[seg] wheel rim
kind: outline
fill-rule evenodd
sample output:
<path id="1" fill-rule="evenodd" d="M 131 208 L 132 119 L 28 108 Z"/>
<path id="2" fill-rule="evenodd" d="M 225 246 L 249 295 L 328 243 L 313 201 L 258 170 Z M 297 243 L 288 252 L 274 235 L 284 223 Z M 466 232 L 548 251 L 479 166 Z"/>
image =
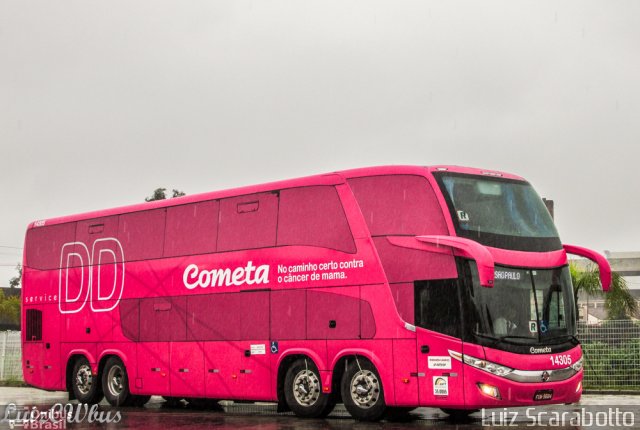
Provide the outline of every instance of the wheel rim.
<path id="1" fill-rule="evenodd" d="M 93 380 L 93 375 L 92 375 L 90 366 L 86 364 L 80 366 L 77 372 L 76 377 L 76 386 L 81 394 L 85 395 L 89 393 L 91 389 Z"/>
<path id="2" fill-rule="evenodd" d="M 351 380 L 350 389 L 352 399 L 356 405 L 364 409 L 370 408 L 376 404 L 380 395 L 380 384 L 379 379 L 371 370 L 360 370 L 355 374 Z"/>
<path id="3" fill-rule="evenodd" d="M 121 366 L 117 365 L 113 365 L 109 370 L 107 377 L 107 382 L 108 388 L 111 394 L 115 397 L 119 396 L 124 390 L 124 372 Z"/>
<path id="4" fill-rule="evenodd" d="M 318 376 L 311 370 L 306 369 L 297 373 L 293 382 L 293 390 L 294 396 L 298 404 L 306 407 L 313 406 L 318 400 L 320 396 L 320 384 Z"/>

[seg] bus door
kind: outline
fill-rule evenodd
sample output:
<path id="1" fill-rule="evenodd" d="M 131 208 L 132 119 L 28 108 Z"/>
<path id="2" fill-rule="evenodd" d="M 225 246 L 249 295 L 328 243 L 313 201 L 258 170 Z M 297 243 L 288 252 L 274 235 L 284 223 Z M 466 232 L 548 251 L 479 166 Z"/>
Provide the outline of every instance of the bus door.
<path id="1" fill-rule="evenodd" d="M 44 378 L 42 388 L 49 389 L 59 389 L 64 386 L 63 377 L 64 373 L 64 369 L 61 364 L 59 335 L 60 327 L 60 317 L 55 305 L 46 305 L 43 316 L 45 323 L 43 329 L 43 340 L 42 344 L 43 352 L 43 374 Z"/>
<path id="2" fill-rule="evenodd" d="M 269 400 L 271 395 L 270 348 L 270 343 L 265 341 L 245 341 L 241 342 L 234 342 L 236 349 L 242 351 L 238 373 L 238 392 L 235 394 L 241 399 L 264 400 Z"/>
<path id="3" fill-rule="evenodd" d="M 415 292 L 415 316 L 416 328 L 419 393 L 420 406 L 427 406 L 455 408 L 464 406 L 464 392 L 462 363 L 458 360 L 452 358 L 451 353 L 462 353 L 461 324 L 457 285 L 457 279 L 446 279 L 430 281 L 418 281 L 414 282 Z"/>
<path id="4" fill-rule="evenodd" d="M 270 345 L 264 341 L 259 342 L 243 341 L 233 341 L 229 342 L 206 342 L 204 348 L 205 352 L 204 360 L 206 397 L 221 399 L 236 399 L 265 400 L 270 399 L 270 374 L 269 349 Z"/>

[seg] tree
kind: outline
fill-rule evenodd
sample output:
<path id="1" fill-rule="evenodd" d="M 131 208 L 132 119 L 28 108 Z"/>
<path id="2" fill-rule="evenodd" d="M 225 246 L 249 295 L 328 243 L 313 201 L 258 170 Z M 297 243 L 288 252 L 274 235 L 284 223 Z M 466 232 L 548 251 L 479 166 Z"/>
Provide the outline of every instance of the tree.
<path id="1" fill-rule="evenodd" d="M 166 198 L 166 188 L 159 188 L 155 189 L 151 196 L 152 197 L 146 197 L 144 201 L 148 202 L 167 199 Z"/>
<path id="2" fill-rule="evenodd" d="M 146 197 L 145 200 L 147 202 L 155 201 L 159 200 L 163 200 L 167 198 L 166 193 L 167 188 L 157 188 L 150 197 Z M 176 189 L 172 189 L 172 198 L 173 198 L 179 197 L 187 195 L 184 192 Z"/>
<path id="3" fill-rule="evenodd" d="M 19 263 L 16 267 L 17 272 L 18 270 L 18 275 L 14 277 L 9 280 L 9 284 L 10 288 L 20 288 L 22 275 L 22 268 L 20 264 Z"/>
<path id="4" fill-rule="evenodd" d="M 20 326 L 20 311 L 21 301 L 18 296 L 12 296 L 6 297 L 4 293 L 3 289 L 0 289 L 0 324 L 4 325 L 8 325 L 15 326 L 16 328 Z"/>
<path id="5" fill-rule="evenodd" d="M 575 264 L 570 264 L 570 269 L 574 292 L 575 305 L 578 306 L 578 294 L 581 291 L 588 295 L 604 297 L 605 303 L 605 308 L 608 314 L 608 319 L 628 319 L 632 316 L 638 316 L 638 305 L 635 299 L 630 293 L 625 279 L 616 272 L 612 272 L 612 282 L 609 292 L 604 293 L 601 288 L 598 269 L 592 267 L 586 270 L 581 270 Z"/>

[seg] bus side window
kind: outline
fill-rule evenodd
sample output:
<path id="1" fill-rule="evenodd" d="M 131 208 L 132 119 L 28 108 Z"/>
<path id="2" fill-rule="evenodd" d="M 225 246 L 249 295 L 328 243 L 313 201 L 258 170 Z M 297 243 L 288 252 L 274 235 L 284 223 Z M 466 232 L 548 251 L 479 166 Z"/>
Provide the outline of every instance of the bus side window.
<path id="1" fill-rule="evenodd" d="M 42 311 L 34 309 L 27 309 L 25 318 L 26 326 L 24 331 L 25 333 L 25 341 L 42 341 Z"/>
<path id="2" fill-rule="evenodd" d="M 281 190 L 280 195 L 280 202 L 278 220 L 277 246 L 294 245 L 322 247 L 355 254 L 356 249 L 346 216 L 336 189 L 332 186 L 313 186 Z"/>
<path id="3" fill-rule="evenodd" d="M 33 228 L 28 231 L 26 239 L 26 265 L 31 268 L 42 270 L 58 269 L 61 261 L 61 252 L 62 246 L 66 243 L 70 243 L 75 241 L 76 223 L 69 223 Z"/>
<path id="4" fill-rule="evenodd" d="M 461 326 L 459 298 L 457 289 L 458 285 L 458 279 L 443 279 L 445 280 L 422 281 L 417 281 L 414 283 L 415 293 L 415 325 L 430 330 L 457 338 L 461 338 Z"/>
<path id="5" fill-rule="evenodd" d="M 141 299 L 139 303 L 139 312 L 140 316 L 139 321 L 139 339 L 141 341 L 185 341 L 187 326 L 186 318 L 187 298 L 183 297 L 161 297 Z M 134 335 L 133 330 L 128 330 L 128 333 Z"/>
<path id="6" fill-rule="evenodd" d="M 241 340 L 269 339 L 269 291 L 251 291 L 238 293 L 220 293 L 197 295 L 187 297 L 187 311 L 186 315 L 187 333 L 187 341 Z"/>
<path id="7" fill-rule="evenodd" d="M 216 249 L 218 222 L 219 202 L 215 200 L 170 207 L 167 210 L 166 231 L 164 251 L 164 257 L 170 257 L 188 255 L 214 253 Z"/>
<path id="8" fill-rule="evenodd" d="M 119 224 L 119 216 L 117 215 L 112 216 L 97 218 L 86 220 L 78 221 L 76 231 L 75 241 L 84 243 L 88 248 L 90 253 L 92 253 L 92 246 L 95 240 L 110 237 L 117 237 L 117 235 Z"/>
<path id="9" fill-rule="evenodd" d="M 278 195 L 274 193 L 261 193 L 224 199 L 220 201 L 217 251 L 220 252 L 276 246 L 276 230 L 278 207 Z"/>
<path id="10" fill-rule="evenodd" d="M 122 214 L 119 218 L 118 234 L 118 238 L 123 248 L 125 261 L 134 261 L 161 258 L 163 253 L 165 221 L 166 215 L 166 209 L 162 208 L 152 210 Z"/>
<path id="11" fill-rule="evenodd" d="M 442 210 L 435 194 L 427 179 L 421 176 L 413 175 L 384 175 L 349 179 L 348 182 L 361 209 L 372 236 L 399 235 L 448 234 L 446 223 Z"/>

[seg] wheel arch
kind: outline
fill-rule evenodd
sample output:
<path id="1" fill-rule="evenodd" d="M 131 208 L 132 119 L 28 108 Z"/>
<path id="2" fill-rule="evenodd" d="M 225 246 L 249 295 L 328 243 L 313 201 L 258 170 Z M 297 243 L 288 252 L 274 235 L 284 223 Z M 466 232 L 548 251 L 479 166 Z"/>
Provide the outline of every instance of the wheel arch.
<path id="1" fill-rule="evenodd" d="M 392 406 L 395 404 L 395 390 L 393 384 L 393 377 L 389 375 L 389 372 L 383 370 L 386 368 L 382 361 L 373 351 L 360 348 L 354 349 L 345 349 L 336 354 L 332 362 L 331 369 L 332 369 L 331 382 L 332 391 L 335 395 L 340 396 L 340 386 L 342 377 L 344 374 L 347 363 L 351 360 L 357 358 L 363 358 L 369 361 L 376 369 L 382 383 L 382 387 L 387 405 Z M 393 366 L 390 362 L 387 366 Z"/>
<path id="2" fill-rule="evenodd" d="M 109 349 L 104 351 L 103 351 L 100 357 L 97 368 L 98 368 L 98 375 L 101 376 L 105 366 L 109 358 L 114 357 L 118 358 L 122 363 L 129 376 L 129 372 L 127 365 L 126 353 L 125 355 L 121 350 Z M 131 385 L 131 377 L 128 378 L 129 385 Z"/>
<path id="3" fill-rule="evenodd" d="M 276 396 L 278 403 L 278 412 L 286 412 L 290 410 L 286 402 L 284 392 L 284 384 L 287 371 L 290 365 L 298 359 L 310 359 L 320 371 L 322 365 L 324 364 L 318 354 L 308 349 L 300 349 L 296 348 L 285 351 L 279 358 L 277 365 L 276 392 Z"/>
<path id="4" fill-rule="evenodd" d="M 65 386 L 66 390 L 69 394 L 69 400 L 74 400 L 75 396 L 72 385 L 73 369 L 77 360 L 81 358 L 85 358 L 89 363 L 92 369 L 93 374 L 97 375 L 98 367 L 97 369 L 95 358 L 89 351 L 81 349 L 71 350 L 67 355 L 65 373 Z"/>

